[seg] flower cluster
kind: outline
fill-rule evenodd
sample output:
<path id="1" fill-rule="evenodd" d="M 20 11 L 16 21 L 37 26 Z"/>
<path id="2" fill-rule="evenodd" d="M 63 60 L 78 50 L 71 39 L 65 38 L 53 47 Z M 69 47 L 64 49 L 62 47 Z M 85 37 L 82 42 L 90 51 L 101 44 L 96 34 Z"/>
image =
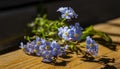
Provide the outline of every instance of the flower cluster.
<path id="1" fill-rule="evenodd" d="M 55 58 L 59 56 L 61 56 L 67 53 L 64 51 L 67 49 L 68 45 L 64 46 L 66 47 L 61 47 L 56 41 L 48 42 L 45 40 L 38 37 L 37 36 L 36 40 L 30 41 L 32 42 L 27 42 L 27 43 L 25 46 L 22 41 L 20 47 L 21 48 L 23 49 L 25 53 L 30 54 L 36 54 L 37 56 L 41 56 L 43 58 L 43 62 L 52 62 L 53 60 L 53 58 Z"/>
<path id="2" fill-rule="evenodd" d="M 67 41 L 80 41 L 81 40 L 82 32 L 83 28 L 81 27 L 79 23 L 75 23 L 74 27 L 73 25 L 67 26 L 65 26 L 58 28 L 58 36 L 62 38 Z M 93 56 L 97 56 L 98 52 L 98 46 L 95 42 L 95 41 L 90 38 L 90 36 L 86 36 L 85 34 L 86 38 L 86 46 L 87 52 Z M 75 13 L 71 7 L 62 7 L 57 10 L 57 11 L 61 12 L 61 17 L 66 19 L 77 18 L 78 15 Z"/>
<path id="3" fill-rule="evenodd" d="M 57 12 L 61 12 L 61 17 L 64 18 L 63 20 L 59 26 L 58 22 L 59 23 L 57 20 L 58 23 L 54 24 L 54 21 L 53 24 L 48 24 L 52 21 L 47 20 L 47 23 L 46 20 L 42 22 L 42 21 L 40 23 L 39 19 L 41 20 L 44 20 L 39 18 L 37 19 L 35 20 L 39 20 L 34 22 L 39 22 L 40 24 L 40 25 L 38 24 L 39 29 L 38 27 L 37 31 L 38 29 L 37 33 L 40 37 L 42 34 L 43 38 L 49 38 L 48 36 L 52 34 L 54 35 L 52 35 L 53 37 L 51 38 L 54 38 L 54 36 L 56 33 L 58 29 L 58 36 L 66 41 L 66 46 L 63 47 L 59 45 L 56 41 L 52 39 L 52 42 L 49 42 L 44 39 L 38 37 L 37 36 L 35 40 L 30 41 L 30 40 L 29 38 L 29 42 L 25 43 L 27 44 L 23 44 L 23 42 L 21 42 L 20 47 L 21 48 L 23 49 L 26 54 L 34 54 L 38 56 L 40 56 L 44 59 L 41 61 L 46 62 L 51 62 L 55 60 L 55 58 L 59 57 L 60 56 L 66 55 L 66 49 L 68 49 L 67 41 L 69 44 L 69 49 L 73 51 L 71 52 L 75 52 L 78 53 L 78 49 L 79 50 L 74 41 L 79 41 L 83 38 L 81 37 L 82 35 L 82 31 L 83 29 L 78 22 L 73 25 L 65 26 L 65 24 L 61 24 L 65 22 L 62 22 L 65 21 L 67 19 L 77 18 L 78 16 L 71 7 L 62 7 L 58 9 Z M 98 52 L 98 46 L 95 41 L 90 38 L 91 37 L 87 35 L 89 34 L 85 35 L 86 40 L 86 46 L 87 52 L 93 56 L 97 56 Z M 41 26 L 45 26 L 43 27 L 41 29 Z M 35 26 L 33 25 L 35 24 L 31 25 L 31 26 Z M 87 32 L 89 33 L 89 29 Z M 32 30 L 36 31 L 35 29 Z M 43 33 L 48 32 L 45 34 Z M 89 37 L 86 38 L 86 36 L 87 36 Z M 55 37 L 56 39 L 56 36 Z M 64 46 L 64 43 L 63 44 Z"/>
<path id="4" fill-rule="evenodd" d="M 60 12 L 62 14 L 61 17 L 66 19 L 77 18 L 78 15 L 77 15 L 71 7 L 62 7 L 58 9 L 57 12 Z"/>
<path id="5" fill-rule="evenodd" d="M 80 41 L 80 36 L 81 38 L 83 28 L 78 24 L 80 23 L 75 23 L 75 26 L 71 25 L 69 27 L 67 26 L 58 28 L 58 36 L 64 39 L 65 40 L 70 41 L 68 40 L 76 41 Z"/>
<path id="6" fill-rule="evenodd" d="M 96 42 L 91 38 L 89 37 L 91 36 L 87 36 L 86 39 L 86 46 L 87 52 L 91 54 L 93 56 L 97 56 L 98 54 L 98 44 L 96 44 Z"/>

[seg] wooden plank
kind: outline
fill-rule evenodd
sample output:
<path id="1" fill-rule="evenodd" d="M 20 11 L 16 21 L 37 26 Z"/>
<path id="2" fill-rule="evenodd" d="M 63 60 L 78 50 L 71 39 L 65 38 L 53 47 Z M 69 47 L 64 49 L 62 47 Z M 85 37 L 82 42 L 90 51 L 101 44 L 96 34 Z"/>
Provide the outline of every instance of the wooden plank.
<path id="1" fill-rule="evenodd" d="M 77 65 L 71 68 L 72 69 L 80 69 L 78 68 L 83 69 L 101 69 L 104 65 L 105 64 L 101 64 L 97 62 L 83 62 L 85 63 L 80 63 Z M 115 58 L 115 63 L 110 63 L 110 65 L 114 65 L 117 69 L 120 69 L 120 54 L 119 56 L 120 50 L 116 51 L 118 52 L 113 52 L 105 55 L 109 58 Z"/>
<path id="2" fill-rule="evenodd" d="M 104 23 L 100 24 L 94 26 L 95 29 L 106 33 L 110 35 L 113 41 L 116 42 L 120 43 L 120 18 L 119 18 L 112 20 L 106 22 L 108 23 Z"/>

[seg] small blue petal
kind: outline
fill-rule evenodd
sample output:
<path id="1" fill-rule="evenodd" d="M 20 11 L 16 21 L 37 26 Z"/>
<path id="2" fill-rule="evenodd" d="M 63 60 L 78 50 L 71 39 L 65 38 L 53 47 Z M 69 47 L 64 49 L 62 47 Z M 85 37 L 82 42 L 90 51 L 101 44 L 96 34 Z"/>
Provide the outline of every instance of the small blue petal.
<path id="1" fill-rule="evenodd" d="M 23 49 L 24 47 L 24 46 L 23 42 L 21 42 L 19 47 Z"/>

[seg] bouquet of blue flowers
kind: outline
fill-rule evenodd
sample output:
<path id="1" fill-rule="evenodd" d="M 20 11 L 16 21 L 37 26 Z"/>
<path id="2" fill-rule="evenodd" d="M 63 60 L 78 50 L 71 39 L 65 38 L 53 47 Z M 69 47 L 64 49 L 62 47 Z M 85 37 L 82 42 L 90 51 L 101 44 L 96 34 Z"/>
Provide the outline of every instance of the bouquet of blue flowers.
<path id="1" fill-rule="evenodd" d="M 27 54 L 32 55 L 36 55 L 41 57 L 44 59 L 41 61 L 49 63 L 54 62 L 56 61 L 57 57 L 62 57 L 67 55 L 67 51 L 76 52 L 74 53 L 79 54 L 79 52 L 82 52 L 83 55 L 88 57 L 90 56 L 94 58 L 94 57 L 98 55 L 98 44 L 92 38 L 92 36 L 97 35 L 98 35 L 106 41 L 108 41 L 110 43 L 112 42 L 111 38 L 106 34 L 102 32 L 98 31 L 97 31 L 92 27 L 94 26 L 90 26 L 84 29 L 81 27 L 79 22 L 75 22 L 75 24 L 70 24 L 69 21 L 78 17 L 78 16 L 75 12 L 71 7 L 61 7 L 56 11 L 61 13 L 61 19 L 59 20 L 48 20 L 45 14 L 43 17 L 39 17 L 39 15 L 35 20 L 35 21 L 28 25 L 28 26 L 32 28 L 32 32 L 33 36 L 25 36 L 25 39 L 29 41 L 25 44 L 24 45 L 22 41 L 20 44 L 20 48 Z M 86 47 L 86 51 L 85 49 L 84 54 L 80 48 L 81 45 L 80 44 L 81 41 L 85 41 L 86 39 L 86 42 L 84 46 Z"/>

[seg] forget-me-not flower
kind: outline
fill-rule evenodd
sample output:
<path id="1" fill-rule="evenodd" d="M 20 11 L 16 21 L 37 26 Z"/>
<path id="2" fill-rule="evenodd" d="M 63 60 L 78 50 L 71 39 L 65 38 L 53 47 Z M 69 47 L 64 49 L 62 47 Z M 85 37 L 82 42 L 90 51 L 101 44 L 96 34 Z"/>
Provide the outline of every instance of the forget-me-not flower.
<path id="1" fill-rule="evenodd" d="M 46 62 L 52 62 L 52 56 L 53 58 L 52 51 L 50 50 L 46 50 L 42 52 L 42 56 L 43 60 L 41 61 Z"/>
<path id="2" fill-rule="evenodd" d="M 60 46 L 56 41 L 52 41 L 51 45 L 54 57 L 55 55 L 56 57 L 59 53 L 60 55 Z"/>
<path id="3" fill-rule="evenodd" d="M 58 33 L 59 37 L 63 38 L 64 40 L 68 41 L 72 40 L 73 41 L 80 41 L 82 39 L 80 38 L 82 35 L 82 30 L 83 30 L 79 23 L 75 23 L 75 27 L 74 25 L 70 25 L 69 27 L 67 26 L 58 28 Z"/>
<path id="4" fill-rule="evenodd" d="M 87 52 L 91 54 L 93 56 L 97 56 L 98 54 L 98 44 L 96 44 L 96 42 L 91 38 L 89 37 L 91 36 L 87 36 L 86 39 L 86 48 Z"/>
<path id="5" fill-rule="evenodd" d="M 59 12 L 57 11 L 61 12 L 61 17 L 66 19 L 77 18 L 78 15 L 77 15 L 71 7 L 61 7 L 56 11 Z"/>

